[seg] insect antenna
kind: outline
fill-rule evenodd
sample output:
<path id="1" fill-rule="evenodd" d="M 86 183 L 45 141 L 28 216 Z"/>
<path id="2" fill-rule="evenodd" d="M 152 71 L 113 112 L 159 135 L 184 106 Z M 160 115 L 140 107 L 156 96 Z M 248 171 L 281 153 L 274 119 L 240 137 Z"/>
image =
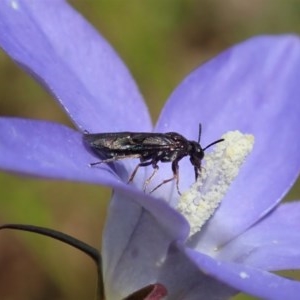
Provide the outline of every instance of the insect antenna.
<path id="1" fill-rule="evenodd" d="M 218 140 L 217 140 L 211 143 L 204 148 L 203 147 L 203 151 L 204 151 L 210 147 L 216 144 L 224 141 L 224 139 L 220 139 Z"/>
<path id="2" fill-rule="evenodd" d="M 204 148 L 203 147 L 203 151 L 204 151 L 210 147 L 214 145 L 223 141 L 224 141 L 224 139 L 221 139 L 217 140 L 211 143 Z M 199 127 L 198 140 L 198 144 L 200 144 L 201 135 L 202 131 L 202 125 L 203 124 L 199 123 Z"/>
<path id="3" fill-rule="evenodd" d="M 200 124 L 199 122 L 199 127 L 198 140 L 198 145 L 200 143 L 202 128 L 201 122 Z"/>

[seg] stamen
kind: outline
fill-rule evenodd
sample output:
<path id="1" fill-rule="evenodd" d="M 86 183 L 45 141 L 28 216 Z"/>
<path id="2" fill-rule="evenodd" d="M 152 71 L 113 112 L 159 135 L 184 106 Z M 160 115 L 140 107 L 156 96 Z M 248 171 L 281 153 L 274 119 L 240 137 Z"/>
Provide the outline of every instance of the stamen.
<path id="1" fill-rule="evenodd" d="M 242 164 L 253 148 L 254 142 L 254 136 L 249 134 L 243 134 L 238 131 L 230 131 L 222 136 L 226 141 L 219 143 L 215 146 L 213 151 L 205 155 L 203 167 L 197 181 L 192 185 L 190 189 L 181 196 L 178 203 L 177 210 L 185 216 L 189 222 L 191 227 L 190 236 L 201 230 L 201 228 L 214 213 L 220 204 L 224 196 L 227 192 L 232 182 L 238 174 Z"/>

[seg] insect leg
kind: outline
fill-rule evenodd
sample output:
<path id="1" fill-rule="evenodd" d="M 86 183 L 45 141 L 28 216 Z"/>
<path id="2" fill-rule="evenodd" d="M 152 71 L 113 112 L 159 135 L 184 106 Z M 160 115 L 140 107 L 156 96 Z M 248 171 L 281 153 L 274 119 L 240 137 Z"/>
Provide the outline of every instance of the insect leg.
<path id="1" fill-rule="evenodd" d="M 175 180 L 176 180 L 176 186 L 178 194 L 181 196 L 181 193 L 179 189 L 179 167 L 178 162 L 176 159 L 172 164 L 172 168 Z"/>
<path id="2" fill-rule="evenodd" d="M 195 176 L 195 180 L 196 182 L 200 173 L 200 169 L 198 167 L 194 166 Z"/>
<path id="3" fill-rule="evenodd" d="M 152 160 L 151 163 L 152 165 L 154 170 L 153 171 L 149 178 L 144 182 L 144 184 L 143 189 L 145 193 L 146 188 L 154 176 L 158 170 L 159 168 L 157 164 L 158 161 L 156 160 Z"/>
<path id="4" fill-rule="evenodd" d="M 150 193 L 154 192 L 156 190 L 163 185 L 171 181 L 176 180 L 176 186 L 178 194 L 181 195 L 180 191 L 179 190 L 179 174 L 178 170 L 179 170 L 178 160 L 174 160 L 172 163 L 172 165 L 173 177 L 170 178 L 163 181 L 157 186 L 153 189 L 152 189 Z"/>
<path id="5" fill-rule="evenodd" d="M 110 158 L 100 161 L 92 163 L 90 163 L 90 166 L 99 165 L 97 164 L 107 163 L 111 162 L 116 161 L 116 158 L 112 157 L 113 158 Z"/>
<path id="6" fill-rule="evenodd" d="M 132 182 L 139 168 L 140 167 L 147 166 L 153 163 L 151 162 L 153 161 L 149 161 L 147 162 L 142 162 L 137 165 L 131 175 L 130 178 L 129 178 L 127 183 L 128 183 Z"/>

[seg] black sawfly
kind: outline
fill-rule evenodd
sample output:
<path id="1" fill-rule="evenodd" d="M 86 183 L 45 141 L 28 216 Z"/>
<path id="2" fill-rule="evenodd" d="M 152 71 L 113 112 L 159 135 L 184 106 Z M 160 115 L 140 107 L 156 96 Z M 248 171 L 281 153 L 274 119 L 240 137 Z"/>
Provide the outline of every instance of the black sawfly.
<path id="1" fill-rule="evenodd" d="M 103 163 L 107 163 L 128 158 L 139 158 L 140 162 L 135 168 L 133 172 L 129 178 L 128 183 L 132 182 L 139 168 L 151 165 L 154 169 L 152 175 L 144 182 L 144 191 L 159 168 L 157 162 L 172 162 L 171 166 L 173 174 L 171 178 L 164 180 L 149 192 L 151 193 L 163 185 L 173 180 L 176 180 L 176 186 L 178 194 L 180 195 L 179 186 L 179 162 L 184 156 L 189 156 L 191 164 L 194 166 L 195 178 L 196 181 L 201 171 L 201 162 L 204 157 L 204 151 L 208 148 L 220 142 L 224 141 L 224 139 L 217 140 L 202 148 L 200 144 L 202 124 L 199 124 L 198 142 L 188 140 L 183 136 L 175 132 L 160 133 L 136 132 L 94 133 L 96 134 L 84 133 L 83 139 L 96 154 L 106 159 L 90 164 L 92 166 Z"/>

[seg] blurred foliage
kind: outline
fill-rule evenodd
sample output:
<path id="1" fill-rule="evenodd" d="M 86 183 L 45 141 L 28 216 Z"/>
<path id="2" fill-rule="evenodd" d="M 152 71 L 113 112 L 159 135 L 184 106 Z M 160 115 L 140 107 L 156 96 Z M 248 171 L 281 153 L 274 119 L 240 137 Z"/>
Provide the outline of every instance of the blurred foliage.
<path id="1" fill-rule="evenodd" d="M 71 2 L 112 44 L 129 67 L 141 90 L 144 95 L 154 121 L 156 120 L 168 96 L 185 75 L 200 64 L 226 48 L 234 44 L 254 35 L 270 33 L 278 34 L 286 32 L 300 33 L 300 2 L 296 0 L 283 1 L 277 0 L 256 0 L 252 1 L 240 0 L 135 0 L 87 1 L 72 0 Z M 61 243 L 27 233 L 19 233 L 7 231 L 0 234 L 0 264 L 0 298 L 20 300 L 29 299 L 93 299 L 96 276 L 96 270 L 92 262 L 82 254 Z M 33 224 L 53 228 L 70 234 L 96 247 L 100 245 L 103 226 L 110 193 L 109 189 L 81 184 L 33 179 L 4 173 L 0 173 L 1 199 L 1 222 Z M 51 97 L 34 81 L 10 61 L 8 57 L 0 52 L 0 114 L 20 117 L 50 120 L 72 126 L 70 121 Z M 299 198 L 299 184 L 288 195 L 289 199 Z M 246 296 L 238 296 L 237 299 L 254 299 Z"/>

